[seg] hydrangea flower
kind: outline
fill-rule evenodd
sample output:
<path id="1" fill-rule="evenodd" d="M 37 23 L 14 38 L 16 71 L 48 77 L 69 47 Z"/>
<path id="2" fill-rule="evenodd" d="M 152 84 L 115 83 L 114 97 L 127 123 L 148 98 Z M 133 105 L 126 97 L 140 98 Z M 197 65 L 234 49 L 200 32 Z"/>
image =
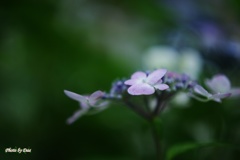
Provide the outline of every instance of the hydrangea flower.
<path id="1" fill-rule="evenodd" d="M 151 127 L 156 127 L 152 129 L 154 137 L 158 137 L 159 126 L 158 125 L 162 122 L 159 120 L 159 116 L 173 99 L 175 97 L 181 93 L 189 93 L 185 95 L 189 95 L 201 101 L 206 101 L 213 100 L 221 103 L 221 99 L 225 98 L 233 94 L 240 94 L 240 89 L 231 89 L 231 85 L 228 79 L 224 75 L 220 75 L 214 76 L 211 80 L 207 80 L 206 83 L 208 87 L 213 92 L 210 93 L 187 75 L 174 72 L 169 72 L 165 69 L 158 69 L 152 72 L 145 72 L 139 71 L 132 74 L 131 78 L 125 81 L 125 79 L 118 80 L 113 83 L 109 93 L 105 93 L 101 91 L 97 91 L 88 96 L 79 95 L 70 91 L 64 91 L 67 96 L 74 100 L 78 101 L 80 104 L 80 109 L 75 112 L 67 121 L 68 125 L 72 123 L 78 118 L 84 114 L 92 110 L 99 111 L 106 108 L 105 106 L 111 101 L 119 103 L 126 106 L 151 124 Z M 159 139 L 156 139 L 156 147 L 160 146 Z M 180 97 L 182 102 L 184 98 L 186 103 L 188 97 Z M 152 95 L 156 90 L 157 90 L 156 94 Z M 138 95 L 147 95 L 145 96 L 136 96 Z"/>
<path id="2" fill-rule="evenodd" d="M 172 46 L 162 45 L 156 45 L 158 46 L 153 46 L 149 48 L 143 56 L 142 61 L 145 67 L 149 69 L 155 69 L 161 67 L 165 68 L 168 70 L 183 72 L 187 74 L 193 78 L 198 78 L 199 75 L 202 69 L 202 59 L 199 55 L 198 51 L 192 48 L 185 48 L 177 49 Z"/>
<path id="3" fill-rule="evenodd" d="M 93 93 L 89 96 L 83 96 L 76 93 L 70 91 L 64 90 L 64 93 L 70 98 L 79 102 L 80 104 L 80 109 L 75 112 L 69 119 L 68 117 L 67 123 L 69 124 L 73 123 L 77 119 L 88 112 L 92 107 L 96 108 L 100 110 L 104 109 L 107 104 L 105 101 L 101 101 L 102 98 L 104 97 L 105 93 L 101 91 L 97 91 Z"/>
<path id="4" fill-rule="evenodd" d="M 131 79 L 125 81 L 125 84 L 130 86 L 128 89 L 128 93 L 132 95 L 150 95 L 154 93 L 155 91 L 155 89 L 161 90 L 165 90 L 169 88 L 169 86 L 165 84 L 162 84 L 162 82 L 161 78 L 166 74 L 167 70 L 165 69 L 159 69 L 154 71 L 148 75 L 146 73 L 142 72 L 139 71 L 134 73 L 131 77 Z"/>
<path id="5" fill-rule="evenodd" d="M 206 101 L 213 100 L 221 103 L 221 99 L 228 97 L 231 95 L 240 95 L 240 88 L 235 88 L 231 89 L 231 85 L 227 77 L 223 75 L 216 75 L 211 79 L 206 81 L 206 84 L 211 91 L 209 92 L 197 83 L 197 81 L 193 80 L 187 75 L 169 71 L 165 69 L 158 69 L 151 72 L 145 72 L 139 71 L 132 74 L 131 79 L 125 80 L 118 80 L 113 83 L 109 93 L 105 93 L 101 91 L 97 91 L 88 96 L 80 95 L 76 93 L 69 91 L 65 90 L 64 93 L 70 98 L 79 102 L 81 107 L 67 120 L 67 123 L 71 124 L 78 118 L 83 115 L 92 111 L 100 111 L 106 108 L 109 101 L 119 102 L 127 106 L 135 112 L 144 118 L 148 120 L 152 120 L 156 116 L 160 114 L 164 109 L 169 101 L 180 93 L 188 93 L 187 95 L 201 101 Z M 132 98 L 138 95 L 149 95 L 151 96 L 138 97 L 144 99 Z M 152 95 L 157 90 L 158 90 L 157 94 Z"/>

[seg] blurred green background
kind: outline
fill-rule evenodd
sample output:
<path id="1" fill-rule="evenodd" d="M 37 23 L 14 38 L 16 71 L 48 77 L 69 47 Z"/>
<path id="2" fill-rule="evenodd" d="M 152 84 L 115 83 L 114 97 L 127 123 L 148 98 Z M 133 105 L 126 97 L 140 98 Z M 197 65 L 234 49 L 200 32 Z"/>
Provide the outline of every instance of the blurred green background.
<path id="1" fill-rule="evenodd" d="M 40 1 L 25 0 L 21 1 L 3 0 L 0 4 L 0 88 L 0 159 L 37 159 L 102 160 L 154 159 L 155 152 L 148 124 L 134 113 L 125 107 L 113 103 L 110 108 L 98 114 L 83 117 L 71 125 L 66 125 L 66 120 L 78 107 L 77 102 L 71 100 L 64 95 L 63 90 L 65 89 L 82 94 L 91 93 L 97 90 L 109 91 L 113 81 L 123 77 L 127 77 L 136 70 L 143 69 L 142 57 L 150 47 L 158 45 L 166 45 L 179 48 L 184 47 L 190 47 L 198 50 L 204 62 L 204 66 L 198 80 L 203 83 L 203 77 L 209 77 L 216 73 L 224 73 L 229 76 L 234 86 L 240 86 L 239 77 L 239 46 L 240 42 L 239 21 L 239 2 L 235 0 L 225 1 L 193 1 L 184 0 L 159 1 L 135 0 L 131 1 L 91 0 L 46 0 Z M 176 144 L 192 142 L 217 142 L 229 145 L 219 147 L 213 146 L 195 149 L 178 155 L 176 159 L 190 160 L 194 159 L 205 160 L 236 160 L 240 158 L 240 111 L 239 98 L 225 100 L 221 105 L 215 102 L 203 103 L 192 100 L 183 108 L 174 103 L 162 114 L 163 122 L 164 148 L 170 148 Z M 194 25 L 198 19 L 213 23 L 221 29 L 223 41 L 206 45 L 201 36 L 205 34 L 200 27 L 197 34 L 191 29 L 199 27 Z M 32 152 L 28 154 L 5 153 L 5 148 L 31 148 Z M 237 47 L 232 48 L 232 40 Z M 223 43 L 227 46 L 223 48 L 219 48 Z M 180 34 L 182 38 L 178 40 Z"/>

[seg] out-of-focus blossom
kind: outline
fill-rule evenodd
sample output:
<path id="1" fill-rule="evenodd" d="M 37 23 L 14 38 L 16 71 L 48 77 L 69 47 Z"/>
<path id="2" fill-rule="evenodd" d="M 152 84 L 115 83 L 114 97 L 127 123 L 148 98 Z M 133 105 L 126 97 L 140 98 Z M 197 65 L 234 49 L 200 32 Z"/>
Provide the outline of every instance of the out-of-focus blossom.
<path id="1" fill-rule="evenodd" d="M 107 103 L 105 101 L 101 101 L 102 98 L 104 97 L 105 93 L 101 91 L 97 91 L 93 93 L 89 96 L 83 96 L 70 91 L 64 90 L 64 93 L 70 98 L 79 102 L 80 104 L 80 109 L 75 112 L 69 119 L 68 117 L 67 123 L 70 124 L 77 120 L 80 117 L 89 111 L 92 107 L 97 109 L 100 110 L 104 109 L 106 107 Z"/>
<path id="2" fill-rule="evenodd" d="M 183 92 L 179 92 L 181 93 L 177 93 L 173 99 L 173 103 L 176 104 L 177 107 L 183 107 L 181 108 L 188 107 L 188 104 L 190 100 L 189 96 L 185 93 Z"/>
<path id="3" fill-rule="evenodd" d="M 196 31 L 197 29 L 197 32 L 199 35 L 202 41 L 204 47 L 209 48 L 215 48 L 217 46 L 221 45 L 224 40 L 224 34 L 220 26 L 212 21 L 200 20 L 198 21 L 196 21 L 194 26 L 193 26 Z"/>
<path id="4" fill-rule="evenodd" d="M 154 71 L 148 75 L 146 73 L 142 72 L 136 72 L 130 77 L 132 78 L 126 81 L 125 82 L 126 85 L 130 85 L 130 87 L 128 89 L 128 93 L 132 95 L 150 95 L 154 93 L 155 91 L 155 89 L 161 90 L 165 90 L 169 88 L 169 86 L 165 84 L 162 84 L 162 82 L 161 78 L 166 74 L 167 70 L 165 69 L 159 69 Z"/>
<path id="5" fill-rule="evenodd" d="M 148 69 L 165 68 L 169 70 L 175 70 L 177 67 L 178 55 L 177 51 L 173 48 L 169 46 L 154 46 L 150 48 L 149 48 L 142 58 L 143 58 L 143 65 Z"/>
<path id="6" fill-rule="evenodd" d="M 169 70 L 180 72 L 188 74 L 189 76 L 193 78 L 197 78 L 199 75 L 201 71 L 202 67 L 202 60 L 197 51 L 193 49 L 189 48 L 183 49 L 179 51 L 178 51 L 172 47 L 168 46 L 155 46 L 151 48 L 150 48 L 143 57 L 143 62 L 144 66 L 148 69 L 163 68 L 165 68 Z"/>
<path id="7" fill-rule="evenodd" d="M 214 140 L 214 130 L 208 125 L 201 122 L 197 122 L 199 123 L 194 123 L 191 129 L 192 135 L 195 140 L 201 143 L 205 142 L 209 142 Z"/>
<path id="8" fill-rule="evenodd" d="M 196 50 L 190 48 L 186 48 L 186 49 L 181 50 L 179 59 L 178 64 L 178 66 L 179 70 L 177 71 L 188 74 L 191 78 L 198 78 L 202 70 L 202 65 L 203 63 L 201 58 L 199 54 Z"/>

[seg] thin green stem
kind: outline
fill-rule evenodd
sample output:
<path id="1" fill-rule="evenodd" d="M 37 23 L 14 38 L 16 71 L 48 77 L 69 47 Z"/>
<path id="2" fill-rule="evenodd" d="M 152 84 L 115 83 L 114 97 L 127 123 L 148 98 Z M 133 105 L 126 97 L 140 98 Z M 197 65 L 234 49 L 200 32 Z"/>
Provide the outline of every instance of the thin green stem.
<path id="1" fill-rule="evenodd" d="M 152 111 L 152 116 L 157 116 L 162 112 L 165 107 L 167 103 L 175 94 L 176 93 L 171 93 L 167 94 L 165 91 L 161 96 L 157 95 L 156 94 L 157 102 L 157 103 L 153 112 Z"/>
<path id="2" fill-rule="evenodd" d="M 157 99 L 157 103 L 152 113 L 153 118 L 154 117 L 158 115 L 161 105 L 163 96 L 164 96 L 164 94 L 163 92 L 161 96 L 157 93 L 155 93 L 156 99 Z"/>
<path id="3" fill-rule="evenodd" d="M 146 110 L 150 115 L 151 109 L 149 106 L 149 100 L 147 96 L 143 96 L 143 102 Z"/>
<path id="4" fill-rule="evenodd" d="M 159 127 L 161 126 L 157 126 L 159 125 L 155 122 L 155 119 L 152 119 L 151 123 L 151 127 L 152 137 L 154 142 L 156 153 L 156 160 L 161 160 L 162 154 L 162 150 L 160 140 L 160 132 Z"/>
<path id="5" fill-rule="evenodd" d="M 154 110 L 152 111 L 147 109 L 150 109 L 148 105 L 149 105 L 149 103 L 147 97 L 142 97 L 144 98 L 143 101 L 145 107 L 147 107 L 146 110 L 145 110 L 134 103 L 127 97 L 126 97 L 123 99 L 124 103 L 136 113 L 142 117 L 150 123 L 151 130 L 156 152 L 156 160 L 161 160 L 163 156 L 162 152 L 161 143 L 160 138 L 161 140 L 161 124 L 159 123 L 160 121 L 158 117 L 159 115 L 164 109 L 167 103 L 175 94 L 176 93 L 170 93 L 164 92 L 160 94 L 156 93 L 157 103 Z"/>
<path id="6" fill-rule="evenodd" d="M 150 123 L 151 123 L 152 136 L 155 144 L 156 154 L 156 158 L 157 160 L 161 160 L 163 157 L 162 151 L 160 138 L 161 136 L 161 124 L 158 123 L 158 118 L 159 114 L 163 111 L 167 103 L 175 94 L 176 93 L 168 93 L 168 95 L 165 91 L 161 96 L 157 95 L 156 94 L 157 102 L 157 103 L 154 110 L 151 115 L 151 119 Z"/>
<path id="7" fill-rule="evenodd" d="M 151 121 L 151 116 L 145 112 L 142 108 L 137 106 L 130 101 L 126 99 L 125 98 L 124 102 L 128 107 L 129 105 L 129 109 L 130 108 L 134 111 L 139 115 L 145 119 L 149 121 L 150 119 Z"/>

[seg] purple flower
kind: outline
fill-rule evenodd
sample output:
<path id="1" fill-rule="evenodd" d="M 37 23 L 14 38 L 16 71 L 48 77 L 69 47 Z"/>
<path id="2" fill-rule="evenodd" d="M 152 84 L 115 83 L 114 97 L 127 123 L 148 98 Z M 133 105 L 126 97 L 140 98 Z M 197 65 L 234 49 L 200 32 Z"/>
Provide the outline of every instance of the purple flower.
<path id="1" fill-rule="evenodd" d="M 162 82 L 161 78 L 166 74 L 167 70 L 165 69 L 159 69 L 154 71 L 148 75 L 146 73 L 142 72 L 135 72 L 131 77 L 131 79 L 125 81 L 125 84 L 130 86 L 128 89 L 128 93 L 132 95 L 150 95 L 154 93 L 155 91 L 155 89 L 164 90 L 168 89 L 169 87 L 168 85 L 164 84 L 162 84 Z"/>
<path id="2" fill-rule="evenodd" d="M 97 91 L 93 93 L 89 96 L 83 96 L 70 91 L 64 90 L 64 93 L 70 98 L 79 102 L 80 104 L 80 109 L 75 112 L 69 119 L 68 117 L 67 123 L 70 124 L 72 123 L 81 116 L 88 112 L 90 108 L 92 108 L 93 107 L 101 110 L 104 109 L 107 104 L 106 101 L 101 101 L 102 97 L 106 94 L 105 93 L 101 91 Z"/>

